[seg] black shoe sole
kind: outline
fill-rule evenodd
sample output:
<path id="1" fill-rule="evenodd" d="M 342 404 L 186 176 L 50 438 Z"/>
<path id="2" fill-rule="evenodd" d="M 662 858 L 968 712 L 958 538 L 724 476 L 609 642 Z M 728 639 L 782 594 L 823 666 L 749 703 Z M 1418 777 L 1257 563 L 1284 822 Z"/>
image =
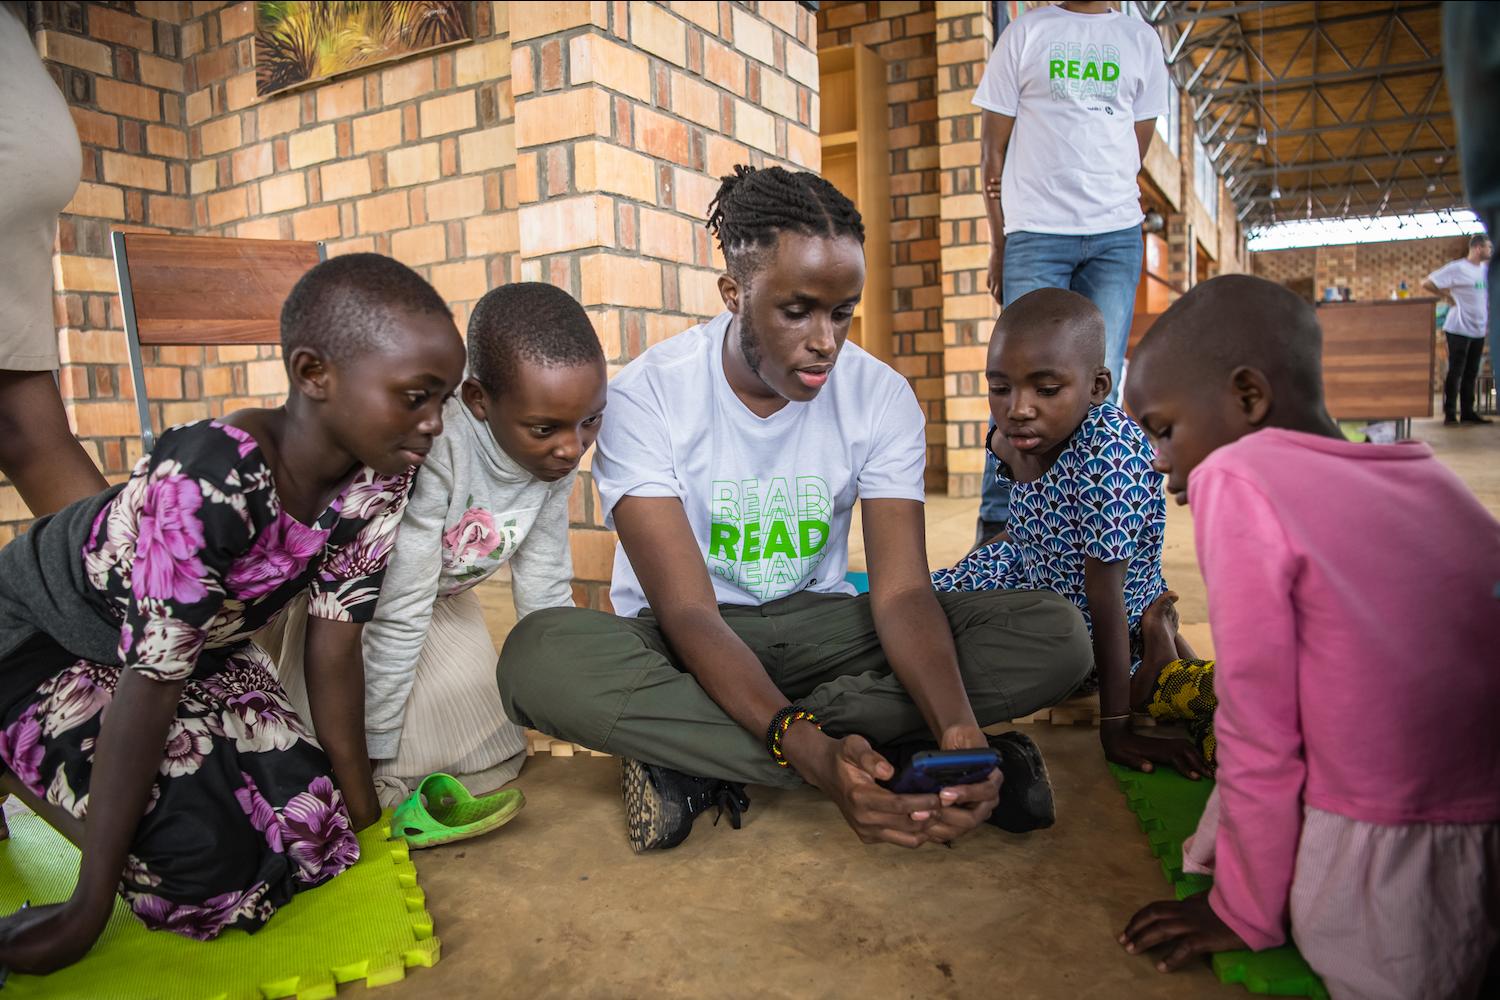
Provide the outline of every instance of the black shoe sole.
<path id="1" fill-rule="evenodd" d="M 633 850 L 637 853 L 674 847 L 684 841 L 691 828 L 691 818 L 685 815 L 683 801 L 664 797 L 651 779 L 648 769 L 638 761 L 628 758 L 623 761 L 622 774 L 622 796 L 625 805 L 628 837 Z"/>
<path id="2" fill-rule="evenodd" d="M 1018 733 L 1001 734 L 1009 739 L 992 739 L 991 744 L 1001 755 L 1002 784 L 999 804 L 989 820 L 991 824 L 1012 833 L 1025 833 L 1054 826 L 1056 819 L 1055 802 L 1045 761 L 1039 749 L 1030 738 Z"/>

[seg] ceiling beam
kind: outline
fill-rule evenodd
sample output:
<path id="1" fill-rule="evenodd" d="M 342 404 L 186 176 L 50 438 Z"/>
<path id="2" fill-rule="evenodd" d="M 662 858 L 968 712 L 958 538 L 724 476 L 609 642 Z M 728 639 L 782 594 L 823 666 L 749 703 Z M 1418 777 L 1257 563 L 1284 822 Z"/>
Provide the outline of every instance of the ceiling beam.
<path id="1" fill-rule="evenodd" d="M 1406 125 L 1416 125 L 1451 120 L 1451 112 L 1444 111 L 1425 114 L 1409 114 L 1383 119 L 1359 119 L 1294 129 L 1269 130 L 1271 134 L 1282 139 L 1354 130 L 1376 129 Z M 1258 145 L 1256 131 L 1226 135 L 1224 142 L 1230 145 Z"/>
<path id="2" fill-rule="evenodd" d="M 1399 215 L 1423 212 L 1462 211 L 1469 210 L 1469 205 L 1463 201 L 1443 196 L 1392 198 L 1381 203 L 1376 199 L 1354 200 L 1346 203 L 1342 195 L 1335 197 L 1325 194 L 1313 198 L 1311 218 L 1351 218 Z M 1305 196 L 1294 204 L 1282 204 L 1275 206 L 1263 203 L 1245 203 L 1236 214 L 1247 225 L 1263 224 L 1269 222 L 1308 218 Z"/>
<path id="3" fill-rule="evenodd" d="M 1366 181 L 1353 181 L 1312 187 L 1300 186 L 1286 189 L 1276 198 L 1267 193 L 1246 193 L 1243 197 L 1245 201 L 1260 204 L 1295 202 L 1305 202 L 1309 195 L 1326 200 L 1342 200 L 1346 195 L 1359 198 L 1367 202 L 1379 201 L 1379 193 L 1384 191 L 1386 184 Z M 1420 178 L 1408 178 L 1390 191 L 1390 197 L 1409 200 L 1436 200 L 1453 199 L 1462 200 L 1462 192 L 1439 185 L 1434 191 L 1426 191 L 1426 183 Z"/>
<path id="4" fill-rule="evenodd" d="M 1443 70 L 1442 58 L 1429 59 L 1392 65 L 1376 65 L 1290 78 L 1271 78 L 1264 81 L 1238 84 L 1221 87 L 1210 96 L 1216 99 L 1223 99 L 1246 93 L 1257 93 L 1261 91 L 1286 93 L 1333 84 L 1385 77 L 1389 78 Z"/>
<path id="5" fill-rule="evenodd" d="M 1441 195 L 1397 197 L 1382 200 L 1369 198 L 1347 200 L 1340 192 L 1324 192 L 1312 197 L 1312 217 L 1360 217 L 1405 214 L 1417 211 L 1460 211 L 1469 209 L 1468 204 L 1460 199 Z M 1241 218 L 1250 217 L 1253 222 L 1275 215 L 1280 218 L 1306 218 L 1308 210 L 1307 197 L 1271 204 L 1264 201 L 1248 202 L 1239 208 L 1249 210 Z"/>
<path id="6" fill-rule="evenodd" d="M 1258 167 L 1238 172 L 1240 176 L 1251 177 L 1271 176 L 1275 173 L 1294 174 L 1341 169 L 1369 164 L 1415 160 L 1436 160 L 1437 156 L 1445 158 L 1441 166 L 1446 166 L 1455 159 L 1452 149 L 1424 149 L 1384 154 L 1375 154 L 1339 159 L 1298 163 L 1294 161 L 1274 166 Z"/>
<path id="7" fill-rule="evenodd" d="M 1226 7 L 1201 9 L 1192 11 L 1173 11 L 1163 10 L 1151 23 L 1157 26 L 1188 24 L 1207 19 L 1234 17 L 1242 13 L 1250 13 L 1273 9 L 1279 7 L 1300 5 L 1296 0 L 1270 0 L 1264 3 L 1234 4 Z"/>
<path id="8" fill-rule="evenodd" d="M 1246 30 L 1258 36 L 1263 33 L 1267 36 L 1295 31 L 1317 28 L 1326 28 L 1333 25 L 1391 17 L 1393 13 L 1403 15 L 1415 12 L 1440 8 L 1441 3 L 1413 3 L 1411 4 L 1394 4 L 1390 7 L 1373 9 L 1361 12 L 1292 23 L 1269 25 L 1264 28 L 1250 28 Z"/>

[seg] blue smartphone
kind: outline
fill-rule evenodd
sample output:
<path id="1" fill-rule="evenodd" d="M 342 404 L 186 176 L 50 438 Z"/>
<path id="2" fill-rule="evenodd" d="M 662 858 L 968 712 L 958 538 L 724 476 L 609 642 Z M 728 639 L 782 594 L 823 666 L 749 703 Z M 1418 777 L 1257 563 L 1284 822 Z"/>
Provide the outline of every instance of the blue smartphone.
<path id="1" fill-rule="evenodd" d="M 946 787 L 975 783 L 985 780 L 1000 764 L 999 753 L 991 747 L 949 751 L 935 750 L 915 753 L 906 768 L 891 781 L 884 783 L 888 789 L 898 794 L 933 794 Z"/>

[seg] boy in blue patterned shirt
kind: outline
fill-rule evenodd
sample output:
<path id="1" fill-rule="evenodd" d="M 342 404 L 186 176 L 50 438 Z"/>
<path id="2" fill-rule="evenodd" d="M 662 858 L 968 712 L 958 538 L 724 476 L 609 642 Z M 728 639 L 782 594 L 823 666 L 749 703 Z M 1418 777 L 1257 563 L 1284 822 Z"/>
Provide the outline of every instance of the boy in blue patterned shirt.
<path id="1" fill-rule="evenodd" d="M 1145 772 L 1165 763 L 1194 778 L 1208 772 L 1211 757 L 1212 665 L 1196 660 L 1176 631 L 1175 595 L 1166 589 L 1161 570 L 1166 507 L 1159 473 L 1152 468 L 1153 452 L 1141 428 L 1107 398 L 1113 382 L 1104 361 L 1105 320 L 1088 298 L 1070 291 L 1045 287 L 1025 295 L 1004 310 L 990 339 L 986 373 L 993 424 L 987 444 L 1000 463 L 1000 475 L 1014 482 L 1008 531 L 972 552 L 954 567 L 932 574 L 939 591 L 1018 589 L 1051 590 L 1071 599 L 1082 611 L 1091 631 L 1100 696 L 1101 740 L 1107 759 Z M 1185 740 L 1143 737 L 1131 731 L 1131 709 L 1148 709 L 1158 718 L 1185 719 L 1198 745 Z"/>

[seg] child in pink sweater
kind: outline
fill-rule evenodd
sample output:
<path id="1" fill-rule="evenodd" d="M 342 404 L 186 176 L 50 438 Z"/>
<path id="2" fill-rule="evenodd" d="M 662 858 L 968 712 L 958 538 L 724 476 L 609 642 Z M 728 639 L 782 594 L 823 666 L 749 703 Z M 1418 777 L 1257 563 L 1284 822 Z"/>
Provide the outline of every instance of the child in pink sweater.
<path id="1" fill-rule="evenodd" d="M 1157 968 L 1166 972 L 1205 952 L 1279 946 L 1289 934 L 1336 999 L 1478 998 L 1500 935 L 1500 606 L 1500 524 L 1424 444 L 1372 445 L 1347 443 L 1323 406 L 1320 334 L 1313 309 L 1285 288 L 1249 276 L 1226 276 L 1198 285 L 1164 314 L 1139 347 L 1125 395 L 1158 450 L 1157 463 L 1179 503 L 1191 501 L 1217 656 L 1218 788 L 1185 855 L 1186 865 L 1215 875 L 1212 891 L 1186 900 L 1153 904 L 1135 914 L 1119 940 L 1132 954 L 1163 946 Z"/>

